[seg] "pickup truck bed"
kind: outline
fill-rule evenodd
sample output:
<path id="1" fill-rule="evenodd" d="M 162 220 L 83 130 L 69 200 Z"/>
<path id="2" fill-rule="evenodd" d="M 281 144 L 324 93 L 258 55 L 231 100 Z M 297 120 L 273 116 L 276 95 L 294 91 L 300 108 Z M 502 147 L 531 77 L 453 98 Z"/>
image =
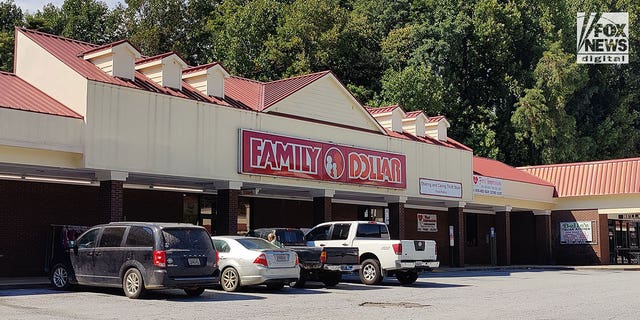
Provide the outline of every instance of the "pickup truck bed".
<path id="1" fill-rule="evenodd" d="M 249 235 L 267 239 L 269 233 L 274 233 L 278 242 L 282 244 L 285 248 L 295 251 L 298 255 L 301 270 L 300 279 L 291 285 L 299 288 L 304 287 L 305 281 L 321 281 L 327 286 L 336 286 L 341 280 L 343 273 L 350 273 L 359 269 L 359 255 L 358 248 L 352 247 L 307 247 L 304 241 L 304 236 L 301 230 L 288 228 L 264 228 L 251 231 Z"/>

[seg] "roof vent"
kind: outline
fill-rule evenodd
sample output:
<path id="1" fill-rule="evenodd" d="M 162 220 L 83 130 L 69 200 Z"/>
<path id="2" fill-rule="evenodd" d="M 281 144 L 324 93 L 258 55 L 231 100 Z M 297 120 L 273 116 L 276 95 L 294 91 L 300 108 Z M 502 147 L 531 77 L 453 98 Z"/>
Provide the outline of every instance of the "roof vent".
<path id="1" fill-rule="evenodd" d="M 426 115 L 421 111 L 415 111 L 411 112 L 408 112 L 405 117 L 402 121 L 404 131 L 405 131 L 419 137 L 425 137 L 426 133 L 426 129 L 425 127 L 427 120 Z"/>
<path id="2" fill-rule="evenodd" d="M 401 133 L 403 132 L 403 119 L 405 118 L 406 114 L 399 105 L 395 105 L 391 106 L 378 108 L 367 108 L 367 111 L 378 121 L 380 125 L 386 129 Z"/>
<path id="3" fill-rule="evenodd" d="M 447 130 L 450 126 L 450 124 L 447 119 L 443 116 L 436 116 L 427 118 L 427 122 L 425 126 L 426 134 L 435 139 L 442 141 L 448 141 Z"/>
<path id="4" fill-rule="evenodd" d="M 135 70 L 138 70 L 153 81 L 164 87 L 172 88 L 178 90 L 182 90 L 182 72 L 187 66 L 183 59 L 178 56 L 175 52 L 169 52 L 167 53 L 143 59 L 136 62 Z"/>
<path id="5" fill-rule="evenodd" d="M 230 75 L 220 63 L 215 62 L 215 63 L 208 64 L 194 67 L 184 70 L 182 74 L 182 79 L 205 95 L 212 96 L 220 98 L 224 98 L 224 85 L 225 79 L 229 77 Z"/>
<path id="6" fill-rule="evenodd" d="M 139 51 L 130 43 L 126 39 L 103 46 L 92 49 L 83 53 L 83 58 L 89 61 L 111 76 L 132 80 L 135 78 L 135 59 L 140 58 L 141 56 Z"/>

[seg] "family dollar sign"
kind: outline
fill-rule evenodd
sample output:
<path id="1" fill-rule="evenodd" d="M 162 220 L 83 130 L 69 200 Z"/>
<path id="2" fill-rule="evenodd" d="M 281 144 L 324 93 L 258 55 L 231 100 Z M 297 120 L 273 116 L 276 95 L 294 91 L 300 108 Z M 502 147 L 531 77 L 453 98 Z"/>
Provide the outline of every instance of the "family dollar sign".
<path id="1" fill-rule="evenodd" d="M 629 56 L 629 20 L 627 12 L 592 13 L 577 12 L 577 63 L 582 64 L 628 64 Z"/>

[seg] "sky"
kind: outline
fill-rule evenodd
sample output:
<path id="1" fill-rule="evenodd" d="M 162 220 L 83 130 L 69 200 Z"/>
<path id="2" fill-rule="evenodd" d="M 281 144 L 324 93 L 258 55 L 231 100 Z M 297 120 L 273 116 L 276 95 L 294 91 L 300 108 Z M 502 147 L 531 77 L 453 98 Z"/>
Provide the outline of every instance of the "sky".
<path id="1" fill-rule="evenodd" d="M 40 9 L 45 5 L 49 3 L 52 3 L 58 7 L 60 7 L 65 0 L 47 0 L 43 1 L 33 0 L 14 0 L 14 3 L 22 9 L 23 13 L 29 12 L 33 13 Z M 99 0 L 105 2 L 111 9 L 119 2 L 124 2 L 120 0 Z"/>

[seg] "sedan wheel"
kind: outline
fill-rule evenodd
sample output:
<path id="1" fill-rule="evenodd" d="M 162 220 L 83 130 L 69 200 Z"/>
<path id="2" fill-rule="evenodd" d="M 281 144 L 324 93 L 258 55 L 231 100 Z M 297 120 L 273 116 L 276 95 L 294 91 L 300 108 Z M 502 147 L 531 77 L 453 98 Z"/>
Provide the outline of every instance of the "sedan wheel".
<path id="1" fill-rule="evenodd" d="M 238 273 L 234 268 L 230 267 L 224 269 L 220 279 L 223 290 L 230 292 L 237 291 L 240 286 L 240 281 Z"/>
<path id="2" fill-rule="evenodd" d="M 64 264 L 56 264 L 52 270 L 51 275 L 51 282 L 55 289 L 62 290 L 68 289 L 70 287 L 69 276 L 69 272 L 67 268 Z"/>
<path id="3" fill-rule="evenodd" d="M 132 299 L 136 299 L 144 294 L 144 283 L 140 272 L 134 268 L 130 268 L 125 274 L 123 278 L 123 289 L 126 296 Z"/>

